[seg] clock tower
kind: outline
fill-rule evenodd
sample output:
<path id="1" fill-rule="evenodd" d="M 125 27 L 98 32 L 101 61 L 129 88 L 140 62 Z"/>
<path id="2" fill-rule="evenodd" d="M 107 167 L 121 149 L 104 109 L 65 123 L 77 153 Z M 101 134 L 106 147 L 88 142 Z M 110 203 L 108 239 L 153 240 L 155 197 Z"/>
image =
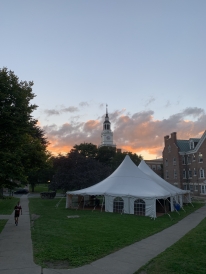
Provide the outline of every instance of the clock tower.
<path id="1" fill-rule="evenodd" d="M 109 120 L 107 105 L 106 106 L 106 114 L 105 119 L 103 123 L 103 129 L 101 135 L 101 145 L 99 147 L 105 146 L 116 147 L 115 143 L 114 145 L 113 142 L 113 132 L 111 130 L 111 124 Z"/>

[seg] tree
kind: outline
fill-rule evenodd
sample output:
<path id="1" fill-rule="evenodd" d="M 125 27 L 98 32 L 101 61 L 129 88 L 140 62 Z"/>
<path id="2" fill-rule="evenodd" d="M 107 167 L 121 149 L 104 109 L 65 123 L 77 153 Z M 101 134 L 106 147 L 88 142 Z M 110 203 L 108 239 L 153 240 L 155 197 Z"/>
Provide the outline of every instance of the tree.
<path id="1" fill-rule="evenodd" d="M 79 145 L 75 145 L 73 148 L 74 150 L 78 152 L 84 156 L 89 157 L 95 159 L 97 157 L 97 153 L 98 151 L 97 146 L 91 143 L 82 143 Z"/>
<path id="2" fill-rule="evenodd" d="M 116 149 L 115 147 L 103 146 L 98 149 L 98 151 L 96 159 L 100 162 L 106 165 L 111 166 L 111 162 L 116 153 Z"/>
<path id="3" fill-rule="evenodd" d="M 12 71 L 8 71 L 6 67 L 0 70 L 0 129 L 1 127 L 0 136 L 0 188 L 7 185 L 11 186 L 11 182 L 18 181 L 26 183 L 29 172 L 33 170 L 38 170 L 44 164 L 48 157 L 46 149 L 48 142 L 44 136 L 44 132 L 37 126 L 37 120 L 33 119 L 31 113 L 38 107 L 30 102 L 35 96 L 32 90 L 33 82 L 19 81 L 18 77 Z"/>
<path id="4" fill-rule="evenodd" d="M 92 158 L 83 156 L 83 155 L 75 150 L 71 150 L 69 154 L 66 156 L 59 155 L 57 159 L 55 164 L 56 172 L 52 179 L 52 181 L 50 185 L 50 189 L 54 190 L 61 189 L 65 191 L 71 190 L 75 190 L 85 188 L 93 185 L 101 181 L 107 177 L 111 174 L 111 168 L 103 165 L 99 162 Z"/>

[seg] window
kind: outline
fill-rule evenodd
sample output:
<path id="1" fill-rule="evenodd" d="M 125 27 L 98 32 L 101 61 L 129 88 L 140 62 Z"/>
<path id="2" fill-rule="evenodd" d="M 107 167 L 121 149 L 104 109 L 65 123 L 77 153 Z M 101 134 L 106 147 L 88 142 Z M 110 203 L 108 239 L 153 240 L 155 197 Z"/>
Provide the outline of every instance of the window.
<path id="1" fill-rule="evenodd" d="M 190 191 L 193 192 L 193 185 L 190 185 Z"/>
<path id="2" fill-rule="evenodd" d="M 187 185 L 185 183 L 183 186 L 184 190 L 187 190 Z"/>
<path id="3" fill-rule="evenodd" d="M 124 202 L 122 198 L 118 197 L 116 197 L 113 202 L 113 212 L 122 213 L 124 208 Z"/>
<path id="4" fill-rule="evenodd" d="M 194 153 L 193 156 L 192 161 L 195 161 L 196 160 L 195 155 Z"/>
<path id="5" fill-rule="evenodd" d="M 201 193 L 205 194 L 206 192 L 206 185 L 201 185 Z"/>
<path id="6" fill-rule="evenodd" d="M 192 170 L 189 169 L 188 174 L 188 178 L 192 178 Z"/>
<path id="7" fill-rule="evenodd" d="M 189 154 L 187 157 L 187 163 L 190 164 L 191 164 L 191 158 Z"/>
<path id="8" fill-rule="evenodd" d="M 168 152 L 171 152 L 171 146 L 169 144 L 168 148 Z"/>
<path id="9" fill-rule="evenodd" d="M 161 165 L 157 165 L 157 170 L 161 170 Z"/>
<path id="10" fill-rule="evenodd" d="M 176 158 L 173 158 L 173 165 L 176 165 Z"/>
<path id="11" fill-rule="evenodd" d="M 183 169 L 183 179 L 186 179 L 186 171 L 187 170 Z"/>
<path id="12" fill-rule="evenodd" d="M 145 216 L 145 204 L 144 200 L 140 199 L 138 199 L 134 201 L 134 214 L 137 215 Z"/>
<path id="13" fill-rule="evenodd" d="M 194 176 L 197 176 L 197 173 L 195 167 L 194 169 L 194 174 L 193 172 Z"/>
<path id="14" fill-rule="evenodd" d="M 168 170 L 166 170 L 166 179 L 170 178 L 169 177 Z"/>
<path id="15" fill-rule="evenodd" d="M 198 191 L 198 185 L 195 185 L 195 191 Z"/>
<path id="16" fill-rule="evenodd" d="M 168 166 L 168 161 L 166 157 L 165 162 L 165 166 Z"/>
<path id="17" fill-rule="evenodd" d="M 177 173 L 175 168 L 174 171 L 174 179 L 177 179 Z"/>
<path id="18" fill-rule="evenodd" d="M 182 164 L 185 165 L 186 163 L 185 156 L 182 156 Z"/>
<path id="19" fill-rule="evenodd" d="M 204 178 L 205 177 L 204 174 L 204 169 L 200 168 L 199 172 L 199 176 L 200 178 Z"/>
<path id="20" fill-rule="evenodd" d="M 155 170 L 156 170 L 156 165 L 152 165 L 152 169 Z"/>
<path id="21" fill-rule="evenodd" d="M 194 143 L 191 139 L 190 144 L 190 148 L 191 150 L 194 149 Z"/>
<path id="22" fill-rule="evenodd" d="M 203 161 L 203 156 L 201 152 L 199 152 L 199 163 L 202 163 Z"/>

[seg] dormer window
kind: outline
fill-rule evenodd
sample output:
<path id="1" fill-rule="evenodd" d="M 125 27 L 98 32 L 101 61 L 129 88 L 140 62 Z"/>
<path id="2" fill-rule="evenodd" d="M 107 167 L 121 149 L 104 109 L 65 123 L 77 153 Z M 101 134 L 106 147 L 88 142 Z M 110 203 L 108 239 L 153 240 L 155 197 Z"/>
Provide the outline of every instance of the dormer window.
<path id="1" fill-rule="evenodd" d="M 190 144 L 189 142 L 190 148 L 191 150 L 194 149 L 194 141 L 192 140 L 190 140 Z"/>

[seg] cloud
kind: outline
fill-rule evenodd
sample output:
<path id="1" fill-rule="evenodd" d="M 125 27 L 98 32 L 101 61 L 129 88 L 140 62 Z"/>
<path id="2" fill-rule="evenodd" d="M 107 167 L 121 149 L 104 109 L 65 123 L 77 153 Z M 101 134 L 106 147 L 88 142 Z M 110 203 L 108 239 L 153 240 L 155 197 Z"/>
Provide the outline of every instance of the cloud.
<path id="1" fill-rule="evenodd" d="M 79 106 L 84 107 L 89 107 L 89 103 L 87 102 L 81 102 L 80 101 Z"/>
<path id="2" fill-rule="evenodd" d="M 171 104 L 169 100 L 168 100 L 165 106 L 166 108 L 170 106 Z"/>
<path id="3" fill-rule="evenodd" d="M 155 99 L 152 95 L 146 102 L 145 107 L 146 107 L 151 104 L 151 103 L 155 101 Z"/>
<path id="4" fill-rule="evenodd" d="M 169 135 L 173 132 L 177 132 L 177 139 L 188 139 L 192 137 L 201 137 L 205 129 L 206 115 L 204 109 L 196 108 L 187 108 L 181 112 L 171 115 L 168 119 L 158 120 L 154 119 L 154 111 L 150 110 L 141 112 L 137 112 L 131 115 L 128 114 L 125 109 L 115 111 L 109 115 L 114 136 L 114 143 L 116 143 L 117 147 L 123 150 L 135 152 L 139 154 L 144 151 L 151 155 L 155 155 L 159 157 L 162 153 L 164 142 L 164 136 Z M 94 144 L 99 145 L 101 141 L 102 124 L 104 119 L 104 115 L 97 120 L 89 120 L 86 122 L 73 121 L 70 123 L 66 123 L 59 127 L 53 124 L 43 128 L 51 144 L 50 145 L 49 149 L 54 152 L 69 152 L 72 147 L 76 144 L 79 144 L 85 142 L 90 142 Z M 189 115 L 196 118 L 196 121 L 188 120 Z"/>
<path id="5" fill-rule="evenodd" d="M 79 109 L 77 107 L 71 106 L 70 107 L 64 108 L 59 111 L 64 112 L 71 112 L 71 113 L 79 111 Z"/>
<path id="6" fill-rule="evenodd" d="M 51 110 L 48 109 L 44 111 L 48 116 L 55 115 L 59 115 L 60 113 L 60 112 L 54 109 L 49 109 Z"/>
<path id="7" fill-rule="evenodd" d="M 65 108 L 66 107 L 61 107 L 59 110 L 55 109 L 47 109 L 43 111 L 49 116 L 54 115 L 59 115 L 64 112 L 68 112 L 72 113 L 74 112 L 78 112 L 79 110 L 77 107 L 72 106 Z"/>

